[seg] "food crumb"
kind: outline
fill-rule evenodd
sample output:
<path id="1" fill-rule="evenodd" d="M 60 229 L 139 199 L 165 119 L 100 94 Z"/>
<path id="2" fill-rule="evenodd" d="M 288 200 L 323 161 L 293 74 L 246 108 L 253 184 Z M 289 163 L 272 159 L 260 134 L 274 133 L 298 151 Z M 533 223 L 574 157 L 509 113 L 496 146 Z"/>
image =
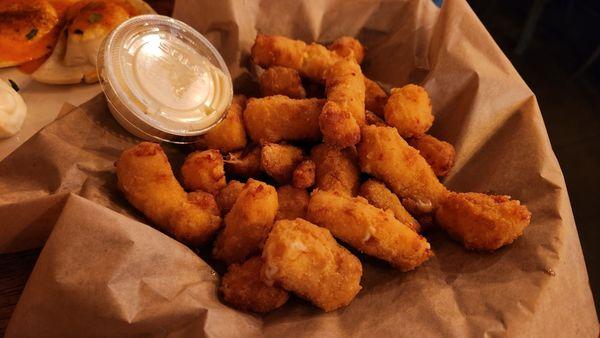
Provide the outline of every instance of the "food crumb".
<path id="1" fill-rule="evenodd" d="M 553 276 L 557 275 L 556 274 L 553 270 L 552 268 L 548 267 L 544 270 L 548 275 Z"/>

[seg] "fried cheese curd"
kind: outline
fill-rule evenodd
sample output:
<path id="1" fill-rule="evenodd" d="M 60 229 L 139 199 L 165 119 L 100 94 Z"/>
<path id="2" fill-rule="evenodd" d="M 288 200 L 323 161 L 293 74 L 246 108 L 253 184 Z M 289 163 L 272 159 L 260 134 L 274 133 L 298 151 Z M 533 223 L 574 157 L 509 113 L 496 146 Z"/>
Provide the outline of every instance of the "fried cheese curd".
<path id="1" fill-rule="evenodd" d="M 178 240 L 192 246 L 199 246 L 206 243 L 221 225 L 221 218 L 211 213 L 210 208 L 203 208 L 192 202 L 175 177 L 167 158 L 159 144 L 143 142 L 124 151 L 116 163 L 116 172 L 119 188 L 124 194 L 127 200 L 161 229 L 171 234 Z"/>
<path id="2" fill-rule="evenodd" d="M 365 49 L 363 45 L 356 39 L 352 37 L 348 36 L 343 36 L 336 39 L 331 44 L 327 46 L 328 49 L 334 52 L 338 55 L 345 58 L 351 57 L 356 60 L 357 64 L 361 64 L 364 58 L 365 54 Z"/>
<path id="3" fill-rule="evenodd" d="M 224 218 L 225 227 L 218 235 L 213 248 L 213 256 L 218 259 L 228 264 L 243 262 L 246 258 L 259 253 L 269 232 L 273 225 L 278 208 L 278 204 L 277 193 L 274 187 L 251 178 L 245 185 L 231 209 Z"/>
<path id="4" fill-rule="evenodd" d="M 416 136 L 407 140 L 408 144 L 419 151 L 420 155 L 424 157 L 427 162 L 432 168 L 437 177 L 446 177 L 454 165 L 455 155 L 455 151 L 453 146 L 449 143 L 438 139 L 430 135 L 425 134 Z"/>
<path id="5" fill-rule="evenodd" d="M 298 218 L 303 218 L 305 217 L 310 197 L 306 189 L 296 188 L 290 185 L 285 185 L 277 188 L 278 202 L 279 206 L 276 217 L 277 220 L 284 219 L 288 219 L 292 220 Z"/>
<path id="6" fill-rule="evenodd" d="M 292 99 L 282 95 L 276 95 L 263 98 L 250 98 L 243 115 L 246 128 L 250 138 L 257 143 L 262 143 L 267 142 L 278 143 L 282 141 L 319 141 L 321 138 L 321 132 L 319 126 L 319 116 L 326 100 L 320 99 Z"/>
<path id="7" fill-rule="evenodd" d="M 413 84 L 409 84 L 401 88 L 395 88 L 391 90 L 391 94 L 386 103 L 384 109 L 384 117 L 387 124 L 396 128 L 402 137 L 412 137 L 418 135 L 425 134 L 433 124 L 434 118 L 432 111 L 431 103 L 428 95 L 424 88 Z"/>
<path id="8" fill-rule="evenodd" d="M 187 196 L 190 203 L 194 204 L 203 209 L 206 210 L 215 216 L 221 216 L 221 209 L 217 203 L 214 195 L 204 191 L 198 190 L 199 191 L 190 192 Z"/>
<path id="9" fill-rule="evenodd" d="M 292 185 L 297 188 L 304 189 L 309 188 L 315 184 L 316 165 L 313 161 L 308 159 L 309 160 L 304 160 L 298 164 L 298 165 L 294 170 L 292 176 Z"/>
<path id="10" fill-rule="evenodd" d="M 328 230 L 301 219 L 281 220 L 277 221 L 267 239 L 262 254 L 264 264 L 261 272 L 262 280 L 269 285 L 279 286 L 311 302 L 318 307 L 329 312 L 349 304 L 361 289 L 360 282 L 362 274 L 362 266 L 359 260 L 346 249 L 339 245 Z"/>
<path id="11" fill-rule="evenodd" d="M 263 67 L 280 66 L 295 69 L 303 76 L 313 81 L 321 82 L 325 81 L 325 74 L 337 61 L 347 59 L 351 49 L 355 61 L 359 64 L 363 61 L 358 49 L 364 50 L 357 40 L 347 37 L 342 37 L 329 46 L 332 51 L 317 43 L 306 44 L 305 42 L 281 36 L 258 34 L 251 50 L 253 62 Z M 387 95 L 378 84 L 364 77 L 366 89 L 365 107 L 383 117 L 383 107 L 387 99 Z"/>
<path id="12" fill-rule="evenodd" d="M 442 185 L 425 159 L 400 136 L 394 127 L 382 127 L 370 125 L 363 128 L 361 141 L 357 147 L 360 166 L 362 171 L 371 175 L 383 182 L 400 198 L 403 206 L 413 214 L 425 214 L 433 212 L 448 194 L 448 190 Z"/>
<path id="13" fill-rule="evenodd" d="M 353 148 L 348 148 L 340 149 L 336 147 L 325 144 L 320 144 L 312 148 L 310 156 L 316 167 L 315 178 L 315 186 L 322 190 L 337 190 L 343 193 L 354 197 L 358 193 L 360 171 L 358 165 L 356 153 Z"/>
<path id="14" fill-rule="evenodd" d="M 259 77 L 259 85 L 262 96 L 284 95 L 291 98 L 300 99 L 306 98 L 306 92 L 304 88 L 299 74 L 297 70 L 290 68 L 275 66 L 273 66 L 264 71 Z"/>
<path id="15" fill-rule="evenodd" d="M 250 311 L 260 313 L 266 313 L 274 310 L 286 303 L 289 298 L 288 292 L 276 286 L 267 286 L 261 279 L 261 270 L 263 266 L 262 260 L 260 256 L 255 256 L 240 264 L 233 264 L 228 267 L 227 272 L 223 275 L 219 289 L 221 293 L 223 300 L 234 308 L 244 311 Z"/>
<path id="16" fill-rule="evenodd" d="M 272 143 L 267 143 L 262 146 L 261 153 L 261 167 L 263 171 L 273 178 L 280 184 L 284 184 L 291 181 L 294 171 L 298 164 L 302 161 L 304 157 L 302 149 L 291 145 Z"/>
<path id="17" fill-rule="evenodd" d="M 224 160 L 226 173 L 230 175 L 249 178 L 259 175 L 261 171 L 261 147 L 253 145 L 242 150 L 236 151 L 228 154 Z"/>
<path id="18" fill-rule="evenodd" d="M 345 147 L 355 145 L 360 139 L 360 127 L 365 125 L 365 87 L 364 78 L 360 66 L 353 60 L 346 60 L 344 59 L 337 62 L 330 68 L 326 71 L 325 76 L 327 100 L 319 117 L 319 123 L 320 129 L 323 135 L 323 142 L 341 147 Z"/>
<path id="19" fill-rule="evenodd" d="M 242 114 L 245 108 L 247 100 L 245 96 L 241 95 L 235 95 L 230 106 L 227 111 L 225 118 L 218 124 L 206 133 L 203 137 L 204 146 L 209 149 L 217 149 L 223 153 L 227 153 L 245 148 L 247 144 L 247 138 L 244 124 Z"/>
<path id="20" fill-rule="evenodd" d="M 324 77 L 324 72 L 340 59 L 341 57 L 324 46 L 317 43 L 306 44 L 305 42 L 281 36 L 258 34 L 251 49 L 251 55 L 254 63 L 262 67 L 267 68 L 273 66 L 280 66 L 295 69 L 302 75 L 316 81 L 321 81 Z"/>
<path id="21" fill-rule="evenodd" d="M 360 188 L 359 195 L 365 198 L 371 205 L 384 210 L 391 210 L 395 217 L 402 223 L 406 225 L 413 230 L 420 233 L 421 228 L 420 224 L 416 221 L 404 207 L 397 196 L 382 183 L 374 179 L 369 179 L 362 184 Z"/>
<path id="22" fill-rule="evenodd" d="M 480 250 L 494 250 L 511 243 L 522 234 L 524 229 L 530 222 L 531 214 L 526 207 L 517 200 L 511 200 L 509 196 L 495 195 L 489 195 L 478 193 L 451 193 L 440 205 L 435 214 L 436 222 L 458 241 L 462 242 L 466 248 Z"/>
<path id="23" fill-rule="evenodd" d="M 239 181 L 235 180 L 230 180 L 227 184 L 223 189 L 221 189 L 215 197 L 216 202 L 223 214 L 226 214 L 233 206 L 239 195 L 244 188 L 245 184 Z"/>
<path id="24" fill-rule="evenodd" d="M 333 236 L 366 254 L 386 261 L 396 268 L 402 271 L 409 271 L 414 269 L 433 255 L 430 245 L 425 238 L 421 236 L 405 224 L 396 219 L 391 211 L 387 212 L 369 204 L 366 199 L 359 197 L 354 198 L 335 191 L 331 192 L 318 190 L 312 191 L 307 213 L 307 220 L 330 230 Z"/>
<path id="25" fill-rule="evenodd" d="M 226 185 L 226 181 L 223 158 L 218 150 L 211 149 L 211 150 L 193 152 L 187 156 L 181 168 L 181 175 L 184 187 L 190 191 L 202 190 L 210 193 L 215 194 Z"/>

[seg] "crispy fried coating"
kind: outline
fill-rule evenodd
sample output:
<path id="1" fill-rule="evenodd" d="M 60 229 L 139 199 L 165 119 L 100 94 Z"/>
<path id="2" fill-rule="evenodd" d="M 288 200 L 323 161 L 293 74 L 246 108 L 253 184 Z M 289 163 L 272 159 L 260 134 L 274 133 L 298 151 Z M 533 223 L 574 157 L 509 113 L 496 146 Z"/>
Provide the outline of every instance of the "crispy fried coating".
<path id="1" fill-rule="evenodd" d="M 259 181 L 249 179 L 229 212 L 224 219 L 225 227 L 219 234 L 214 244 L 213 253 L 214 257 L 228 264 L 242 262 L 250 256 L 259 253 L 269 232 L 272 228 L 278 207 L 277 193 L 274 187 Z"/>
<path id="2" fill-rule="evenodd" d="M 391 94 L 386 103 L 384 109 L 384 117 L 386 122 L 391 126 L 395 127 L 402 137 L 412 137 L 418 135 L 425 134 L 433 124 L 434 118 L 432 111 L 431 103 L 428 95 L 423 87 L 414 84 L 410 84 L 400 88 L 395 88 L 391 90 Z"/>
<path id="3" fill-rule="evenodd" d="M 267 174 L 275 179 L 278 183 L 283 184 L 291 181 L 293 173 L 297 165 L 302 161 L 304 157 L 302 149 L 291 145 L 272 143 L 267 143 L 263 145 L 261 152 L 261 167 Z"/>
<path id="4" fill-rule="evenodd" d="M 291 99 L 285 96 L 279 95 L 257 99 L 249 99 L 248 103 L 244 112 L 244 120 L 248 134 L 253 141 L 258 143 L 265 142 L 271 142 L 278 143 L 282 141 L 317 141 L 321 139 L 321 132 L 319 126 L 319 116 L 326 100 L 320 99 Z"/>
<path id="5" fill-rule="evenodd" d="M 359 49 L 363 50 L 362 54 L 364 55 L 364 49 L 357 40 L 346 37 L 339 38 L 330 47 L 330 51 L 320 44 L 314 43 L 308 45 L 302 41 L 291 39 L 281 36 L 258 35 L 252 48 L 251 53 L 254 62 L 263 67 L 280 66 L 295 69 L 302 75 L 314 81 L 324 82 L 326 73 L 336 62 L 345 59 L 351 48 L 357 64 L 362 62 L 362 57 L 356 57 L 360 53 Z M 387 99 L 387 95 L 378 84 L 365 78 L 366 93 L 365 104 L 366 108 L 383 117 L 383 108 Z"/>
<path id="6" fill-rule="evenodd" d="M 430 135 L 425 134 L 416 136 L 407 140 L 410 146 L 418 150 L 420 154 L 424 157 L 427 162 L 432 168 L 437 177 L 446 177 L 454 165 L 455 153 L 454 147 L 449 143 L 438 139 Z"/>
<path id="7" fill-rule="evenodd" d="M 419 214 L 430 213 L 436 209 L 448 192 L 438 179 L 429 165 L 416 149 L 412 148 L 398 133 L 396 129 L 391 127 L 366 126 L 362 130 L 362 138 L 357 147 L 360 166 L 363 172 L 370 174 L 385 183 L 401 200 L 403 206 L 413 214 Z"/>
<path id="8" fill-rule="evenodd" d="M 315 184 L 316 164 L 311 160 L 302 160 L 295 169 L 292 176 L 292 185 L 297 188 L 302 189 L 307 189 Z"/>
<path id="9" fill-rule="evenodd" d="M 215 198 L 218 205 L 221 211 L 225 214 L 229 212 L 233 206 L 239 195 L 244 188 L 245 184 L 239 181 L 235 180 L 230 180 L 224 188 L 219 191 Z"/>
<path id="10" fill-rule="evenodd" d="M 252 58 L 255 63 L 265 68 L 273 66 L 280 66 L 295 69 L 302 75 L 316 81 L 321 81 L 324 77 L 324 72 L 342 57 L 321 45 L 316 43 L 308 44 L 299 40 L 294 40 L 283 36 L 265 35 L 258 34 L 251 49 Z"/>
<path id="11" fill-rule="evenodd" d="M 214 194 L 226 185 L 226 180 L 225 175 L 223 158 L 218 150 L 211 149 L 204 151 L 197 151 L 189 154 L 181 168 L 181 175 L 184 187 L 190 191 L 201 190 Z"/>
<path id="12" fill-rule="evenodd" d="M 307 220 L 330 230 L 335 237 L 364 253 L 386 261 L 396 268 L 402 271 L 411 271 L 428 259 L 433 253 L 427 240 L 414 231 L 407 225 L 399 221 L 391 212 L 387 212 L 371 205 L 362 197 L 353 198 L 335 191 L 331 192 L 316 189 L 311 195 L 307 213 Z"/>
<path id="13" fill-rule="evenodd" d="M 178 240 L 193 246 L 203 245 L 217 231 L 221 223 L 221 218 L 189 201 L 187 195 L 175 177 L 167 158 L 159 144 L 143 142 L 133 147 L 124 151 L 116 163 L 116 171 L 119 188 L 131 204 L 140 211 L 161 229 L 171 234 Z"/>
<path id="14" fill-rule="evenodd" d="M 365 108 L 380 117 L 384 117 L 384 108 L 386 103 L 388 99 L 388 95 L 376 82 L 365 77 Z"/>
<path id="15" fill-rule="evenodd" d="M 333 102 L 326 103 L 320 116 L 319 117 L 319 124 L 323 137 L 325 143 L 334 145 L 340 147 L 352 146 L 359 142 L 360 138 L 360 127 L 356 121 L 348 111 L 341 108 L 341 106 Z"/>
<path id="16" fill-rule="evenodd" d="M 253 145 L 241 151 L 238 151 L 228 154 L 224 160 L 225 164 L 225 170 L 227 174 L 242 177 L 254 177 L 260 174 L 261 168 L 261 147 Z"/>
<path id="17" fill-rule="evenodd" d="M 531 214 L 526 207 L 517 200 L 511 200 L 509 196 L 489 195 L 478 193 L 451 193 L 441 204 L 435 214 L 436 222 L 454 238 L 463 243 L 466 248 L 481 250 L 494 250 L 511 243 L 522 234 L 524 229 L 530 222 Z"/>
<path id="18" fill-rule="evenodd" d="M 189 202 L 196 205 L 201 208 L 209 212 L 215 216 L 221 216 L 221 210 L 217 203 L 214 195 L 204 191 L 198 190 L 187 194 L 187 197 Z"/>
<path id="19" fill-rule="evenodd" d="M 361 185 L 359 194 L 367 200 L 371 205 L 384 210 L 391 210 L 395 217 L 402 223 L 406 225 L 413 230 L 420 233 L 421 228 L 419 223 L 411 216 L 401 203 L 398 197 L 383 184 L 379 181 L 374 179 L 369 179 Z"/>
<path id="20" fill-rule="evenodd" d="M 351 148 L 340 149 L 326 144 L 321 144 L 312 148 L 310 158 L 315 163 L 316 167 L 315 183 L 318 188 L 322 190 L 337 190 L 348 195 L 355 196 L 357 193 L 359 185 L 359 170 L 355 151 Z"/>
<path id="21" fill-rule="evenodd" d="M 338 55 L 344 58 L 352 57 L 358 64 L 361 64 L 364 58 L 365 53 L 365 49 L 363 45 L 356 39 L 352 37 L 348 36 L 343 36 L 333 41 L 330 45 L 326 46 L 330 50 L 334 52 Z"/>
<path id="22" fill-rule="evenodd" d="M 203 141 L 207 149 L 217 149 L 223 153 L 229 152 L 245 148 L 247 144 L 247 138 L 242 116 L 244 110 L 246 105 L 246 97 L 242 95 L 235 95 L 224 119 L 219 124 L 214 127 L 203 136 Z"/>
<path id="23" fill-rule="evenodd" d="M 359 260 L 347 250 L 338 244 L 328 230 L 301 219 L 294 220 L 280 220 L 276 222 L 266 242 L 262 255 L 264 265 L 261 272 L 262 280 L 269 285 L 277 285 L 306 299 L 325 311 L 331 311 L 347 305 L 353 300 L 361 288 L 360 281 L 362 274 L 362 266 Z"/>
<path id="24" fill-rule="evenodd" d="M 300 99 L 306 98 L 306 92 L 304 88 L 299 74 L 297 70 L 290 68 L 275 66 L 269 68 L 260 75 L 259 78 L 260 91 L 263 96 L 284 95 L 291 98 Z"/>
<path id="25" fill-rule="evenodd" d="M 277 188 L 278 202 L 279 206 L 278 211 L 276 216 L 276 220 L 283 219 L 288 219 L 292 220 L 298 218 L 303 218 L 305 217 L 310 197 L 306 189 L 296 188 L 290 185 L 285 185 Z"/>
<path id="26" fill-rule="evenodd" d="M 327 101 L 319 118 L 319 123 L 321 131 L 323 135 L 324 142 L 343 147 L 355 145 L 360 139 L 360 127 L 365 125 L 365 89 L 364 78 L 359 65 L 354 60 L 340 60 L 333 65 L 326 73 L 326 85 Z"/>
<path id="27" fill-rule="evenodd" d="M 278 308 L 287 302 L 289 295 L 287 291 L 275 286 L 267 286 L 261 279 L 261 270 L 263 266 L 262 260 L 260 256 L 255 256 L 240 264 L 233 264 L 229 266 L 227 271 L 223 276 L 221 280 L 220 291 L 224 301 L 235 308 L 244 311 L 251 311 L 259 313 L 266 313 Z"/>
<path id="28" fill-rule="evenodd" d="M 380 117 L 368 110 L 366 112 L 365 110 L 366 123 L 367 125 L 386 126 L 388 126 L 387 125 L 384 120 L 383 121 Z"/>

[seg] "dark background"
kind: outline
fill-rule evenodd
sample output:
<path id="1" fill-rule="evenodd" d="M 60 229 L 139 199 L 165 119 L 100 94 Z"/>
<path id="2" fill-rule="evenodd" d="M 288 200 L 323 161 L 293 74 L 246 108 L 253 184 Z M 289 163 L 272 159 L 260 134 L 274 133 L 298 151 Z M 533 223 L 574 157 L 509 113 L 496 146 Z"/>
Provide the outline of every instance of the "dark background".
<path id="1" fill-rule="evenodd" d="M 467 0 L 487 29 L 533 91 L 537 97 L 554 151 L 560 163 L 566 182 L 584 254 L 597 310 L 600 297 L 600 178 L 600 87 L 600 0 Z"/>
<path id="2" fill-rule="evenodd" d="M 596 244 L 600 242 L 600 176 L 596 174 L 600 167 L 600 95 L 600 61 L 595 59 L 600 53 L 600 0 L 467 0 L 496 41 L 537 96 L 553 148 L 561 165 L 567 185 L 584 253 L 597 310 L 600 299 L 600 263 L 598 254 L 600 249 Z M 39 254 L 39 249 L 16 254 L 0 255 L 0 286 L 0 336 L 4 336 L 4 330 L 24 285 Z M 167 15 L 171 13 L 174 0 L 146 0 L 158 13 Z"/>

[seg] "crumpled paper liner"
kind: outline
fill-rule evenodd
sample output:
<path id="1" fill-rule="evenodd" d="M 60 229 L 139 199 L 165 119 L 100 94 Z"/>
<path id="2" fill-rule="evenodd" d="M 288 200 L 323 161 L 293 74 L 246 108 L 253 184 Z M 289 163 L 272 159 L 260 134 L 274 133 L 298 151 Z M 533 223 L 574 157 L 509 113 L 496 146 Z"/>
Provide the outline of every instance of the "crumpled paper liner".
<path id="1" fill-rule="evenodd" d="M 21 129 L 17 134 L 9 138 L 0 139 L 0 161 L 24 143 L 37 132 L 57 118 L 72 110 L 76 106 L 83 104 L 101 92 L 100 84 L 63 85 L 59 86 L 40 83 L 35 81 L 28 75 L 23 73 L 15 68 L 8 68 L 0 69 L 0 79 L 7 81 L 11 78 L 20 88 L 19 93 L 23 98 L 27 105 L 27 113 Z"/>
<path id="2" fill-rule="evenodd" d="M 456 145 L 457 165 L 445 182 L 452 190 L 506 193 L 524 202 L 533 214 L 532 223 L 515 243 L 493 253 L 467 252 L 438 229 L 429 236 L 436 256 L 415 271 L 403 274 L 374 259 L 361 257 L 364 263 L 363 289 L 350 306 L 327 314 L 295 298 L 282 308 L 264 317 L 238 312 L 218 303 L 213 270 L 189 249 L 139 221 L 145 222 L 117 190 L 113 164 L 122 150 L 137 142 L 115 123 L 99 96 L 44 129 L 0 163 L 0 252 L 16 251 L 39 246 L 49 237 L 7 329 L 7 337 L 244 336 L 344 337 L 351 336 L 559 336 L 598 337 L 598 323 L 580 246 L 562 174 L 550 145 L 535 98 L 463 0 L 447 0 L 439 11 L 428 0 L 416 1 L 217 1 L 180 0 L 176 4 L 174 15 L 207 34 L 222 52 L 239 84 L 248 80 L 248 52 L 257 31 L 325 42 L 344 34 L 356 35 L 368 47 L 365 74 L 395 87 L 411 81 L 422 83 L 431 95 L 436 116 L 433 134 Z M 176 169 L 180 163 L 185 149 L 165 147 Z"/>

